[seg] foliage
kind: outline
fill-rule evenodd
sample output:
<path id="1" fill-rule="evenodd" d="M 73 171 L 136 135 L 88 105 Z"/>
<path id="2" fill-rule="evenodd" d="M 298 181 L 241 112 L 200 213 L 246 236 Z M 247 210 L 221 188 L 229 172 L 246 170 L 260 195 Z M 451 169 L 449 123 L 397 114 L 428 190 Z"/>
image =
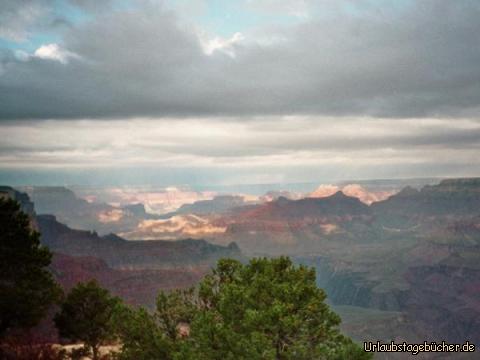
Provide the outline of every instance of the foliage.
<path id="1" fill-rule="evenodd" d="M 114 339 L 113 316 L 120 303 L 119 299 L 110 295 L 109 291 L 102 288 L 93 280 L 86 283 L 78 283 L 70 292 L 61 306 L 61 311 L 55 316 L 54 320 L 60 335 L 73 341 L 82 340 L 85 344 L 85 349 L 91 349 L 93 355 L 93 360 L 98 359 L 98 353 L 99 347 L 103 342 Z"/>
<path id="2" fill-rule="evenodd" d="M 326 294 L 315 285 L 315 270 L 302 266 L 294 266 L 288 258 L 282 257 L 277 259 L 253 259 L 246 265 L 231 259 L 220 260 L 215 270 L 202 281 L 196 294 L 192 290 L 159 295 L 156 312 L 151 316 L 144 310 L 130 310 L 125 316 L 126 331 L 121 335 L 124 359 L 146 359 L 150 358 L 167 359 L 224 360 L 251 359 L 294 360 L 331 359 L 366 359 L 371 358 L 361 348 L 339 332 L 340 319 L 325 303 Z M 189 323 L 189 336 L 182 337 L 177 326 L 182 323 Z"/>
<path id="3" fill-rule="evenodd" d="M 61 290 L 55 282 L 51 274 L 47 269 L 51 261 L 52 254 L 47 248 L 40 245 L 40 234 L 32 229 L 29 217 L 21 211 L 18 203 L 10 199 L 0 199 L 0 315 L 0 337 L 4 336 L 9 329 L 16 328 L 28 328 L 37 324 L 42 318 L 53 303 L 60 298 Z"/>
<path id="4" fill-rule="evenodd" d="M 158 359 L 173 360 L 173 354 L 177 352 L 181 341 L 184 338 L 179 330 L 179 325 L 184 324 L 189 324 L 193 319 L 194 315 L 198 309 L 195 302 L 193 289 L 186 290 L 175 290 L 169 293 L 162 292 L 157 296 L 156 310 L 153 315 L 149 314 L 144 308 L 134 309 L 125 306 L 117 312 L 115 317 L 116 331 L 122 344 L 122 351 L 118 358 L 127 360 L 134 359 L 143 360 Z"/>

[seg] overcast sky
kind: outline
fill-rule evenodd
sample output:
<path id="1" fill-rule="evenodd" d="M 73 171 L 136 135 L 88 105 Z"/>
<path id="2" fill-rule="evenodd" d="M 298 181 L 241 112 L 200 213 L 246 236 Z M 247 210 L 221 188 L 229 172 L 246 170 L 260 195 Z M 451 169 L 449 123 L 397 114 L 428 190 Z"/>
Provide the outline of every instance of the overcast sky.
<path id="1" fill-rule="evenodd" d="M 125 0 L 0 0 L 0 182 L 15 184 L 98 183 L 214 184 L 329 181 L 348 179 L 466 176 L 480 175 L 480 1 L 394 0 L 316 0 L 188 0 L 171 1 Z"/>

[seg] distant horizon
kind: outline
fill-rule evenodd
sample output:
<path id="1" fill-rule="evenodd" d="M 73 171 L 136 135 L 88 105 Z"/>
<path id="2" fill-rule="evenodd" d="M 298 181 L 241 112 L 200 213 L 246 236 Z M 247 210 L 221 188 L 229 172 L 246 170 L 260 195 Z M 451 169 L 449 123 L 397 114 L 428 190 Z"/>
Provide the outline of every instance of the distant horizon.
<path id="1" fill-rule="evenodd" d="M 409 186 L 420 187 L 429 184 L 436 184 L 444 180 L 451 179 L 473 179 L 480 178 L 480 176 L 460 176 L 456 177 L 430 177 L 396 178 L 346 179 L 334 181 L 326 181 L 290 182 L 266 183 L 248 183 L 226 184 L 172 184 L 166 185 L 144 184 L 103 184 L 99 185 L 91 184 L 57 184 L 53 183 L 47 184 L 15 184 L 2 182 L 0 177 L 0 186 L 10 186 L 16 188 L 42 187 L 47 188 L 67 188 L 71 190 L 106 189 L 126 189 L 174 191 L 213 191 L 222 194 L 248 193 L 249 191 L 253 194 L 260 195 L 270 191 L 291 191 L 306 192 L 315 190 L 318 187 L 324 185 L 336 185 L 338 186 L 356 184 L 362 186 Z"/>

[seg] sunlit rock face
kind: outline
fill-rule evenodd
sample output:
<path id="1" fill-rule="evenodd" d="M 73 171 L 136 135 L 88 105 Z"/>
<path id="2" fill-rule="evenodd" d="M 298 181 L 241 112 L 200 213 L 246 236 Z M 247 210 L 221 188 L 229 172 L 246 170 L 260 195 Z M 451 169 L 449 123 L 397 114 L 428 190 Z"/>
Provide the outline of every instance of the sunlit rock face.
<path id="1" fill-rule="evenodd" d="M 99 213 L 98 216 L 98 220 L 102 223 L 113 223 L 121 221 L 124 216 L 124 211 L 121 209 L 109 209 L 111 210 L 106 210 Z"/>
<path id="2" fill-rule="evenodd" d="M 206 218 L 191 214 L 186 215 L 178 215 L 167 219 L 151 220 L 142 220 L 133 231 L 122 233 L 120 235 L 125 238 L 130 239 L 155 240 L 155 239 L 172 240 L 189 237 L 190 238 L 203 238 L 225 233 L 226 227 L 215 224 Z"/>
<path id="3" fill-rule="evenodd" d="M 321 185 L 313 192 L 307 196 L 317 198 L 327 197 L 332 195 L 341 190 L 345 195 L 358 198 L 363 202 L 367 204 L 384 200 L 396 192 L 392 190 L 370 190 L 370 191 L 358 184 L 350 184 L 342 186 L 328 184 L 326 185 Z"/>
<path id="4" fill-rule="evenodd" d="M 319 198 L 331 196 L 332 195 L 338 191 L 340 191 L 340 187 L 336 185 L 328 184 L 321 184 L 315 191 L 310 194 L 309 193 L 309 197 Z"/>
<path id="5" fill-rule="evenodd" d="M 211 192 L 207 191 L 203 192 L 194 191 L 188 188 L 175 187 L 159 188 L 122 187 L 116 188 L 93 189 L 82 189 L 76 191 L 80 196 L 88 201 L 104 202 L 117 207 L 123 207 L 135 204 L 144 204 L 146 211 L 153 214 L 162 214 L 175 211 L 185 204 L 191 204 L 197 201 L 204 200 L 209 200 L 214 198 L 216 192 Z"/>

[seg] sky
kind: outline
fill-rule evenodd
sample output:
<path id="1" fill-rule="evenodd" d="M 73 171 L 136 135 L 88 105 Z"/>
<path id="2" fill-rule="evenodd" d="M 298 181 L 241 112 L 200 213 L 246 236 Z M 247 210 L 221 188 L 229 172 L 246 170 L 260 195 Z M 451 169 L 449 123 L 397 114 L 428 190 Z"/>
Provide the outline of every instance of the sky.
<path id="1" fill-rule="evenodd" d="M 324 182 L 355 179 L 480 176 L 480 2 L 473 0 L 334 0 L 230 0 L 0 0 L 0 183 L 15 185 L 57 185 L 61 184 L 116 185 L 140 184 L 175 185 L 310 182 Z"/>

